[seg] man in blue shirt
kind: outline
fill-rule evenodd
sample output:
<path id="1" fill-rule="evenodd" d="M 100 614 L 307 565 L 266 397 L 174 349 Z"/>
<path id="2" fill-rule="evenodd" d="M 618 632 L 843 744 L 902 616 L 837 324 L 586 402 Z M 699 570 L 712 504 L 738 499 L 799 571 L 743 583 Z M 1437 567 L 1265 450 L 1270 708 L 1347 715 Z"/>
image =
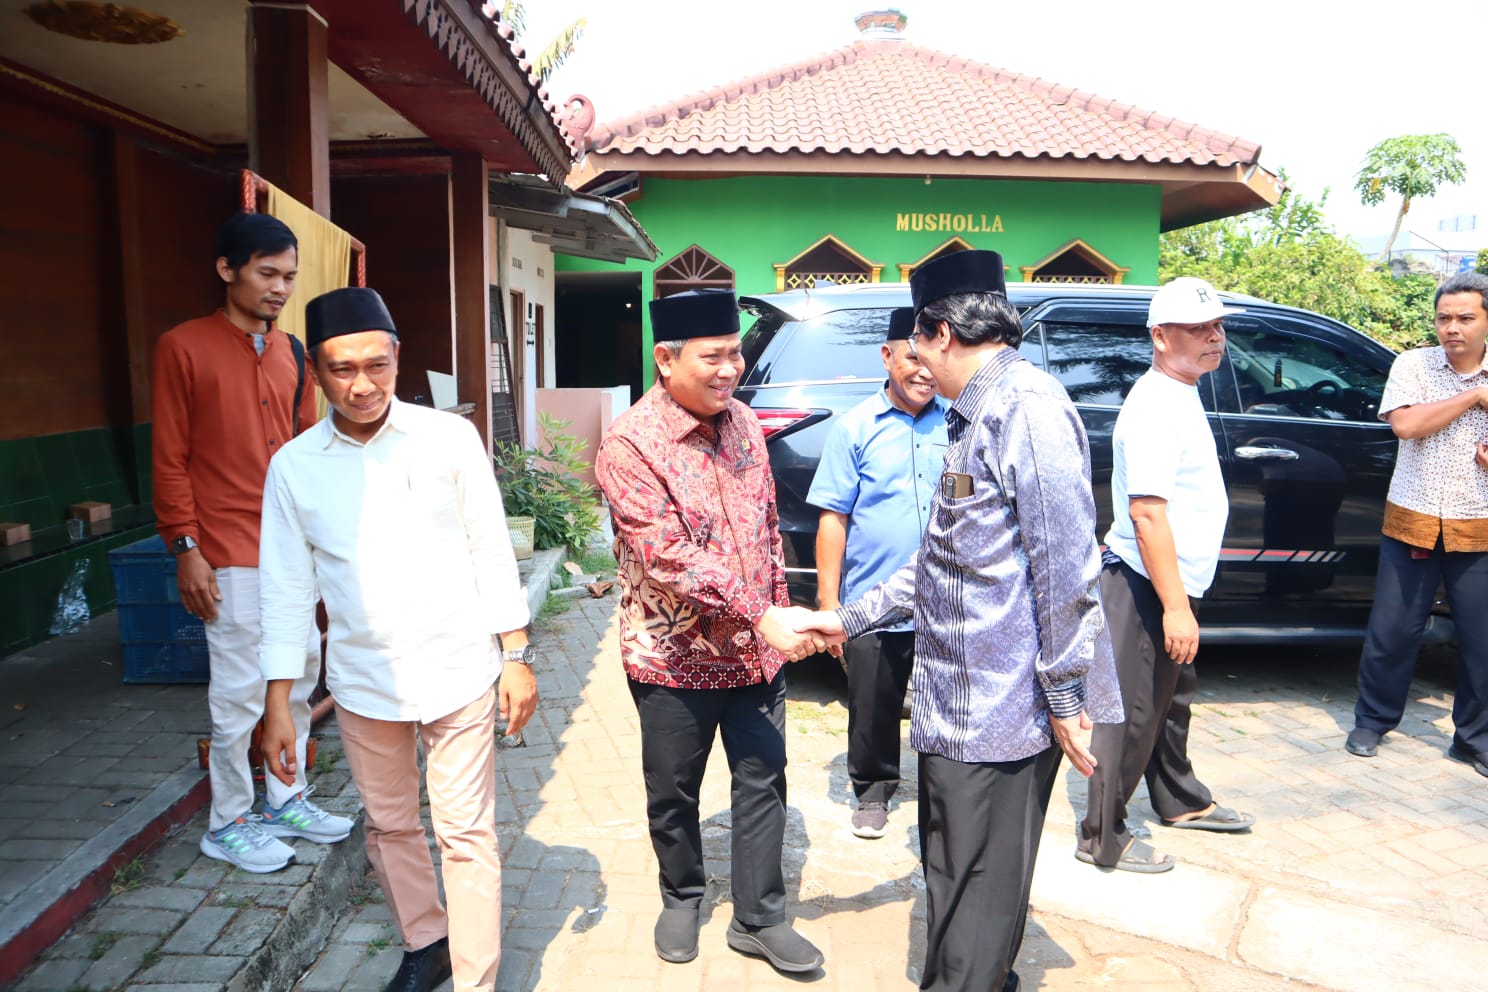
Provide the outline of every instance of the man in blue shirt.
<path id="1" fill-rule="evenodd" d="M 947 445 L 946 402 L 937 396 L 934 378 L 911 352 L 908 340 L 915 323 L 912 308 L 894 309 L 880 354 L 888 377 L 883 389 L 842 415 L 827 439 L 806 501 L 822 510 L 815 544 L 819 609 L 834 610 L 886 579 L 917 551 L 939 481 Z M 845 659 L 848 682 L 848 769 L 856 804 L 851 823 L 855 836 L 871 839 L 884 836 L 888 805 L 899 783 L 900 719 L 913 662 L 914 623 L 907 621 L 831 649 Z"/>

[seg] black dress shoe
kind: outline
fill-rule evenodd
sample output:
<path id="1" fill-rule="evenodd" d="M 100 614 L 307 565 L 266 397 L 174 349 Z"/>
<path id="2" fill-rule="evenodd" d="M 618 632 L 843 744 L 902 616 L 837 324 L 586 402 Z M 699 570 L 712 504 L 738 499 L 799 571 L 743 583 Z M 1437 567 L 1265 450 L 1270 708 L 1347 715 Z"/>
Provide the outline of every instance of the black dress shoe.
<path id="1" fill-rule="evenodd" d="M 451 977 L 452 971 L 449 953 L 448 938 L 441 939 L 416 951 L 405 951 L 402 961 L 395 975 L 385 988 L 385 992 L 431 992 L 447 979 Z"/>
<path id="2" fill-rule="evenodd" d="M 1345 749 L 1351 754 L 1362 757 L 1376 757 L 1378 745 L 1382 736 L 1379 732 L 1356 726 L 1349 734 L 1345 743 Z"/>
<path id="3" fill-rule="evenodd" d="M 733 919 L 725 935 L 728 946 L 741 953 L 764 958 L 780 972 L 793 974 L 813 971 L 823 967 L 824 959 L 822 952 L 786 923 L 762 927 L 747 926 Z"/>
<path id="4" fill-rule="evenodd" d="M 1454 738 L 1447 753 L 1453 759 L 1471 765 L 1478 774 L 1488 777 L 1488 753 L 1476 751 Z"/>
<path id="5" fill-rule="evenodd" d="M 697 907 L 670 907 L 663 909 L 655 924 L 654 937 L 655 950 L 661 959 L 673 963 L 684 963 L 693 960 L 698 954 L 699 911 Z"/>

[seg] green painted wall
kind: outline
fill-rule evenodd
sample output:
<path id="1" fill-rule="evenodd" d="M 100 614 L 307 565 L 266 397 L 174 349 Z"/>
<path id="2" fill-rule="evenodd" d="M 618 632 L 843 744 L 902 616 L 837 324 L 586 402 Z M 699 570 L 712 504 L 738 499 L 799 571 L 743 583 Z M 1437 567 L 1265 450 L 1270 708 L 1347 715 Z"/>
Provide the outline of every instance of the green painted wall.
<path id="1" fill-rule="evenodd" d="M 633 270 L 642 272 L 642 299 L 653 298 L 652 271 L 695 243 L 735 270 L 736 288 L 742 294 L 775 291 L 774 264 L 786 262 L 829 233 L 872 262 L 884 264 L 881 281 L 898 281 L 898 264 L 915 262 L 955 235 L 976 247 L 1002 252 L 1012 281 L 1021 278 L 1018 266 L 1035 264 L 1077 237 L 1118 265 L 1130 268 L 1126 283 L 1154 283 L 1157 277 L 1160 193 L 1157 185 L 948 179 L 794 176 L 749 176 L 705 180 L 643 178 L 642 196 L 629 207 L 660 250 L 656 263 L 629 262 L 624 266 L 565 256 L 557 258 L 557 271 Z M 901 214 L 948 215 L 953 218 L 971 215 L 974 230 L 902 230 Z M 648 352 L 651 340 L 648 323 L 643 337 Z M 1001 231 L 979 231 L 1000 221 Z"/>
<path id="2" fill-rule="evenodd" d="M 144 424 L 0 441 L 0 521 L 27 522 L 32 528 L 33 541 L 0 550 L 0 658 L 46 639 L 56 616 L 59 596 L 80 561 L 84 577 L 83 588 L 92 614 L 114 608 L 115 592 L 107 551 L 154 534 L 150 497 L 150 424 Z M 84 500 L 100 500 L 113 505 L 113 518 L 107 531 L 101 526 L 79 541 L 68 540 L 64 520 L 67 505 Z"/>

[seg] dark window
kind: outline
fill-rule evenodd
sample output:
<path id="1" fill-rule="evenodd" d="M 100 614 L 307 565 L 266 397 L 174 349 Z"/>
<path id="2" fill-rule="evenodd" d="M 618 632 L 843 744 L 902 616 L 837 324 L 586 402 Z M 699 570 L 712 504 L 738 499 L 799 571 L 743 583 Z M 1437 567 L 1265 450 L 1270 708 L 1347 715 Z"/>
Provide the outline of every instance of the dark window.
<path id="1" fill-rule="evenodd" d="M 881 380 L 886 377 L 879 351 L 887 330 L 891 308 L 835 311 L 782 327 L 776 334 L 789 335 L 784 348 L 774 348 L 770 365 L 754 371 L 747 377 L 750 385 L 808 380 L 869 379 Z M 752 344 L 746 334 L 745 344 L 746 360 Z"/>
<path id="2" fill-rule="evenodd" d="M 1377 422 L 1378 403 L 1388 375 L 1332 346 L 1315 339 L 1283 331 L 1267 321 L 1241 316 L 1226 318 L 1228 352 L 1238 388 L 1240 410 L 1247 415 L 1293 417 L 1339 421 Z"/>
<path id="3" fill-rule="evenodd" d="M 1150 334 L 1142 323 L 1072 323 L 1042 322 L 1042 326 L 1048 372 L 1059 380 L 1075 404 L 1119 407 L 1132 384 L 1151 366 L 1152 350 Z"/>

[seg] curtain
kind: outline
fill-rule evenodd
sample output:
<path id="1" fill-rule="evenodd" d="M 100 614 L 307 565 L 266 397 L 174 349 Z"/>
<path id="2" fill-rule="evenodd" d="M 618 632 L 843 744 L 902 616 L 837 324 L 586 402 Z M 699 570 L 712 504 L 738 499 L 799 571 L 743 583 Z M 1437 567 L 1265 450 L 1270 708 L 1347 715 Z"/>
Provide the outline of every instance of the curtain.
<path id="1" fill-rule="evenodd" d="M 294 291 L 280 316 L 278 327 L 304 341 L 304 309 L 309 301 L 326 292 L 350 285 L 351 240 L 349 234 L 273 185 L 266 183 L 268 189 L 266 213 L 284 222 L 295 233 L 298 243 L 298 272 Z M 318 395 L 319 416 L 326 416 L 327 406 L 323 395 Z"/>

